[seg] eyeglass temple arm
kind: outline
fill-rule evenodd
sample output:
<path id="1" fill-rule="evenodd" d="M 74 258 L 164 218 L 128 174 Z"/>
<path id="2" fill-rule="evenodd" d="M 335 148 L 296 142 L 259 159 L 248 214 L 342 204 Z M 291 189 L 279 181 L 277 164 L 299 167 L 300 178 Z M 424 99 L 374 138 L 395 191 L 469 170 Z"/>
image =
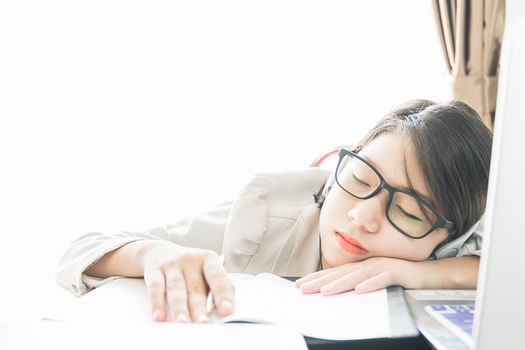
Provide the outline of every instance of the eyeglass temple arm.
<path id="1" fill-rule="evenodd" d="M 339 146 L 334 148 L 333 150 L 326 153 L 323 153 L 317 156 L 311 164 L 310 167 L 320 167 L 324 161 L 325 161 L 329 158 L 334 155 L 337 155 L 341 149 L 352 149 L 352 146 Z"/>

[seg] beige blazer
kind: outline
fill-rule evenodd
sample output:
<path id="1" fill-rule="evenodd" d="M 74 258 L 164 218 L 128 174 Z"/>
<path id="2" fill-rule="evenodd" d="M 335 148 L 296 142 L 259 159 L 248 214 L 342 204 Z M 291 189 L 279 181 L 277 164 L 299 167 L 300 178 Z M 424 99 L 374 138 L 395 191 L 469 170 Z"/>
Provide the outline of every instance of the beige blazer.
<path id="1" fill-rule="evenodd" d="M 112 234 L 91 232 L 81 236 L 71 244 L 59 262 L 56 278 L 59 284 L 79 296 L 117 277 L 101 279 L 86 275 L 84 271 L 106 254 L 130 242 L 143 239 L 155 239 L 168 240 L 180 245 L 212 250 L 223 255 L 225 268 L 229 272 L 240 272 L 254 274 L 262 272 L 268 272 L 284 276 L 302 276 L 320 269 L 319 218 L 320 210 L 314 200 L 314 196 L 328 179 L 330 172 L 319 168 L 308 168 L 304 170 L 255 175 L 243 189 L 235 201 L 224 203 L 202 214 L 185 218 L 174 224 L 143 231 L 126 231 Z M 478 254 L 481 240 L 469 236 L 457 245 L 448 245 L 455 249 L 453 256 Z"/>

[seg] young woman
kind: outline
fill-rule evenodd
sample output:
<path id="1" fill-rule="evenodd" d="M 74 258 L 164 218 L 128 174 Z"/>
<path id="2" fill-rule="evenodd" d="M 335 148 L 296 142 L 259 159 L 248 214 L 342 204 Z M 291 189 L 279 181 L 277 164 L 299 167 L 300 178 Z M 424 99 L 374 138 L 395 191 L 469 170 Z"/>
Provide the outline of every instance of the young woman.
<path id="1" fill-rule="evenodd" d="M 232 313 L 234 289 L 225 272 L 259 273 L 268 272 L 285 276 L 304 276 L 295 283 L 305 293 L 320 292 L 327 295 L 349 290 L 365 292 L 395 285 L 411 288 L 476 288 L 482 229 L 479 224 L 484 212 L 489 173 L 492 136 L 474 110 L 461 102 L 437 103 L 419 99 L 399 107 L 388 114 L 354 147 L 340 149 L 338 168 L 332 173 L 315 167 L 300 171 L 255 175 L 234 201 L 225 203 L 201 215 L 181 220 L 176 224 L 141 232 L 123 232 L 114 234 L 88 233 L 74 241 L 60 261 L 57 276 L 58 282 L 76 295 L 81 295 L 117 276 L 144 277 L 154 320 L 163 322 L 169 318 L 177 322 L 208 321 L 206 302 L 209 290 L 220 315 Z"/>

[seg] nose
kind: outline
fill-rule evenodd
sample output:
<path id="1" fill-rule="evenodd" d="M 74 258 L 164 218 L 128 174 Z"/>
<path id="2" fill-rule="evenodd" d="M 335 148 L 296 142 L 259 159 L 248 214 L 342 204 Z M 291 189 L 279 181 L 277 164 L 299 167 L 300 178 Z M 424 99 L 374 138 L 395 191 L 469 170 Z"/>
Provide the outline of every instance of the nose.
<path id="1" fill-rule="evenodd" d="M 353 206 L 348 210 L 347 215 L 350 221 L 359 228 L 369 233 L 375 233 L 380 229 L 382 220 L 385 218 L 385 208 L 388 197 L 387 191 L 380 191 L 377 195 L 365 200 L 357 200 Z"/>

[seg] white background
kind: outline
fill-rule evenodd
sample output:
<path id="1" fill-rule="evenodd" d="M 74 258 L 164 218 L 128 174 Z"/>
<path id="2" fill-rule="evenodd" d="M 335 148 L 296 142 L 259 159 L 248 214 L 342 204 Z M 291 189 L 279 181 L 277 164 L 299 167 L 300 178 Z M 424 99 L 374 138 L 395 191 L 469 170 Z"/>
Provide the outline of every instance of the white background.
<path id="1" fill-rule="evenodd" d="M 90 231 L 110 232 L 145 229 L 166 224 L 234 197 L 252 173 L 307 167 L 316 155 L 338 145 L 356 142 L 385 112 L 407 99 L 422 98 L 441 100 L 448 98 L 448 84 L 430 1 L 413 0 L 335 1 L 244 0 L 188 1 L 15 1 L 0 2 L 0 320 L 38 315 L 38 310 L 55 290 L 54 271 L 61 254 L 75 237 Z"/>

